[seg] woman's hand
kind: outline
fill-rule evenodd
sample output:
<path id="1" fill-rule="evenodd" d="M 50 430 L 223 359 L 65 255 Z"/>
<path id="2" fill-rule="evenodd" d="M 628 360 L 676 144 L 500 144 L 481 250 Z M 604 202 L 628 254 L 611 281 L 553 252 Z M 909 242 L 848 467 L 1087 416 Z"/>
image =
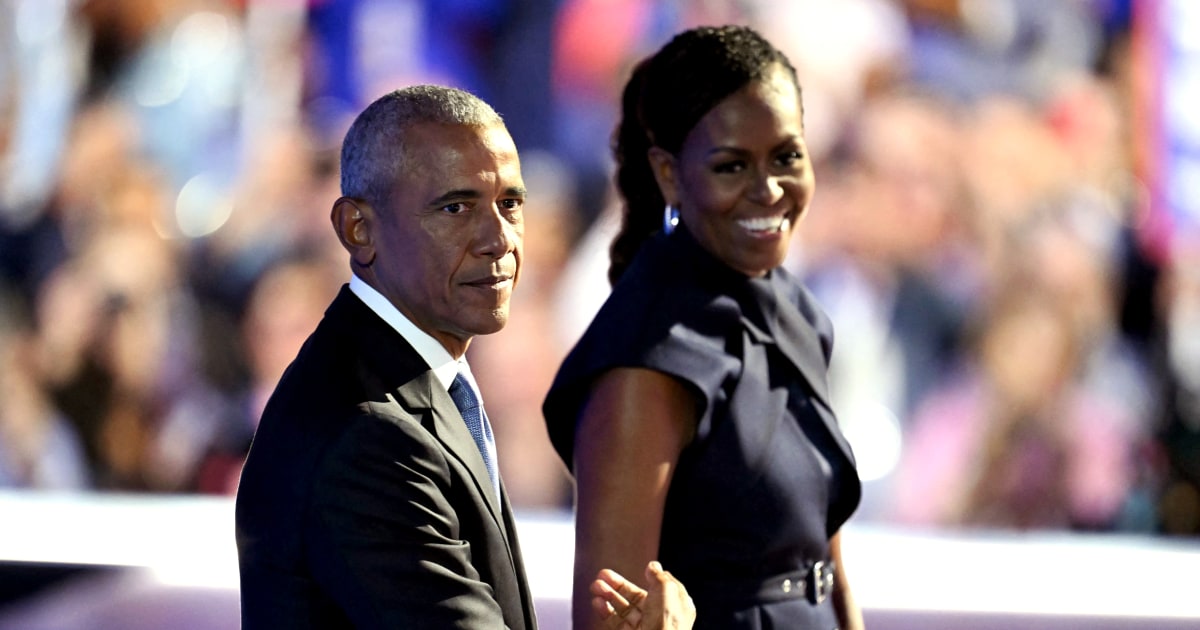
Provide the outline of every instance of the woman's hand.
<path id="1" fill-rule="evenodd" d="M 685 587 L 655 560 L 646 565 L 645 578 L 650 587 L 648 591 L 627 580 L 616 572 L 609 569 L 601 570 L 591 585 L 593 609 L 605 628 L 612 630 L 688 630 L 693 626 L 696 613 L 694 604 Z"/>

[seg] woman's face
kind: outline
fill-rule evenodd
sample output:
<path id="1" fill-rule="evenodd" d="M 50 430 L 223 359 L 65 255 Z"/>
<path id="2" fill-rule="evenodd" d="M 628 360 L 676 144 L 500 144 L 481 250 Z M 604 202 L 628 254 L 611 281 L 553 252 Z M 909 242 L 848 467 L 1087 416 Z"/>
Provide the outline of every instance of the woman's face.
<path id="1" fill-rule="evenodd" d="M 651 159 L 665 199 L 679 208 L 681 219 L 701 245 L 731 267 L 750 276 L 760 276 L 783 263 L 794 228 L 809 205 L 814 189 L 814 175 L 803 136 L 801 105 L 798 90 L 783 66 L 776 65 L 763 80 L 753 81 L 712 108 L 688 134 L 677 157 L 659 149 L 651 149 Z"/>

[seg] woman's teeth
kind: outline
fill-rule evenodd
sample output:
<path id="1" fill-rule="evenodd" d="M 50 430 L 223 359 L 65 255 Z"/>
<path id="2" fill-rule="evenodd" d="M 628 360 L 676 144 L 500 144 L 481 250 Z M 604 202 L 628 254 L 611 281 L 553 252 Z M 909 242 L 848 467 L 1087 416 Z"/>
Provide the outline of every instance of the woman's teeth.
<path id="1" fill-rule="evenodd" d="M 744 219 L 737 221 L 740 226 L 749 231 L 756 232 L 787 232 L 790 228 L 790 219 L 782 214 L 778 216 L 748 219 Z"/>

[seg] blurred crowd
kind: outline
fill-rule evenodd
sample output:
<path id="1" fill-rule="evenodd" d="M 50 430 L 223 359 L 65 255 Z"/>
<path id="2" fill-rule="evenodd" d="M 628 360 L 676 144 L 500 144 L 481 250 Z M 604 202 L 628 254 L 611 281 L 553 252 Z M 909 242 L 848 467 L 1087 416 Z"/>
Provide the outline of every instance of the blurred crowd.
<path id="1" fill-rule="evenodd" d="M 1200 239 L 1183 229 L 1164 230 L 1149 190 L 1146 108 L 1152 68 L 1140 55 L 1144 1 L 1123 0 L 386 0 L 7 0 L 0 13 L 0 487 L 231 494 L 266 396 L 350 270 L 327 219 L 338 190 L 338 147 L 356 111 L 390 88 L 418 82 L 447 83 L 476 91 L 504 116 L 519 147 L 529 195 L 525 272 L 507 329 L 473 343 L 469 356 L 495 423 L 502 473 L 519 509 L 570 509 L 570 483 L 545 434 L 539 406 L 561 359 L 606 295 L 607 244 L 620 218 L 610 182 L 609 140 L 630 63 L 685 26 L 730 22 L 753 24 L 791 56 L 804 85 L 806 129 L 819 190 L 788 261 L 828 309 L 837 330 L 831 378 L 838 409 L 867 485 L 860 521 L 929 526 L 1044 528 L 1195 535 L 1200 532 Z"/>

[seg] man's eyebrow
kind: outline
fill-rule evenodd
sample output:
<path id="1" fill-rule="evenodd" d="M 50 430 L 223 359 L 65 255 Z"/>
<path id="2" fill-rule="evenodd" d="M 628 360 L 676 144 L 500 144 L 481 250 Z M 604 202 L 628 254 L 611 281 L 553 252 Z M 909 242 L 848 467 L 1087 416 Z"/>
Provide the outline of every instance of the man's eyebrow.
<path id="1" fill-rule="evenodd" d="M 446 192 L 433 199 L 428 203 L 428 207 L 438 207 L 461 201 L 467 201 L 481 198 L 484 195 L 479 191 L 475 189 L 455 189 Z M 522 186 L 515 186 L 504 189 L 504 196 L 509 197 L 518 197 L 525 198 L 527 195 L 527 189 Z"/>
<path id="2" fill-rule="evenodd" d="M 458 201 L 477 199 L 482 195 L 478 190 L 472 189 L 455 189 L 446 192 L 431 200 L 428 205 L 431 207 L 436 207 L 449 204 Z"/>

